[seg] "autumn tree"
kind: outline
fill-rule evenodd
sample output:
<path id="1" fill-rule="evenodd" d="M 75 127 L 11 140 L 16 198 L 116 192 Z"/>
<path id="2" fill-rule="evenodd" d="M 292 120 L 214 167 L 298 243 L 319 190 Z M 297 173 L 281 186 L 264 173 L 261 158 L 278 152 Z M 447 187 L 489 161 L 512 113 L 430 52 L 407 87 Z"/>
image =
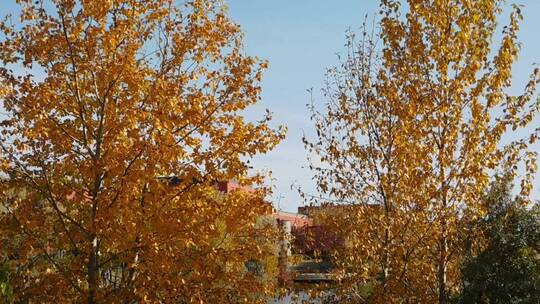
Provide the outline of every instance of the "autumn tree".
<path id="1" fill-rule="evenodd" d="M 536 88 L 539 78 L 536 68 L 521 95 L 513 96 L 508 91 L 511 84 L 512 68 L 519 51 L 517 36 L 521 14 L 519 7 L 514 6 L 507 25 L 503 27 L 499 46 L 494 43 L 498 29 L 497 18 L 503 7 L 503 1 L 490 0 L 478 1 L 453 0 L 445 1 L 408 0 L 405 7 L 400 1 L 382 0 L 379 19 L 380 31 L 367 29 L 360 35 L 351 34 L 348 38 L 349 51 L 340 66 L 329 70 L 328 84 L 324 94 L 328 101 L 323 110 L 311 107 L 317 133 L 314 140 L 305 138 L 305 144 L 313 159 L 311 166 L 320 192 L 341 203 L 352 204 L 354 208 L 340 217 L 328 217 L 329 225 L 349 237 L 347 252 L 337 254 L 343 274 L 342 286 L 351 295 L 360 295 L 355 291 L 360 285 L 373 284 L 373 290 L 365 302 L 390 303 L 407 301 L 417 303 L 448 303 L 450 295 L 460 291 L 459 269 L 465 238 L 464 218 L 480 216 L 486 211 L 481 199 L 495 169 L 503 168 L 515 176 L 519 167 L 523 168 L 521 195 L 524 200 L 530 192 L 532 176 L 536 169 L 536 154 L 529 151 L 528 146 L 537 140 L 538 134 L 529 126 L 539 109 Z M 512 135 L 518 130 L 527 136 L 521 138 Z"/>
<path id="2" fill-rule="evenodd" d="M 6 114 L 0 118 L 0 164 L 1 238 L 0 257 L 8 263 L 13 294 L 16 301 L 44 302 L 128 303 L 259 302 L 272 290 L 271 281 L 264 281 L 246 270 L 245 263 L 251 259 L 263 260 L 270 252 L 269 247 L 254 241 L 269 239 L 271 230 L 255 223 L 260 216 L 269 212 L 269 206 L 263 200 L 264 190 L 253 193 L 238 191 L 222 196 L 213 185 L 218 181 L 235 179 L 245 185 L 260 185 L 264 175 L 250 173 L 247 160 L 254 155 L 270 151 L 283 137 L 283 129 L 269 128 L 270 113 L 255 123 L 244 120 L 242 111 L 260 99 L 260 79 L 266 62 L 244 55 L 240 27 L 230 20 L 221 1 L 195 0 L 178 3 L 171 0 L 21 0 L 19 13 L 0 22 L 1 100 Z"/>

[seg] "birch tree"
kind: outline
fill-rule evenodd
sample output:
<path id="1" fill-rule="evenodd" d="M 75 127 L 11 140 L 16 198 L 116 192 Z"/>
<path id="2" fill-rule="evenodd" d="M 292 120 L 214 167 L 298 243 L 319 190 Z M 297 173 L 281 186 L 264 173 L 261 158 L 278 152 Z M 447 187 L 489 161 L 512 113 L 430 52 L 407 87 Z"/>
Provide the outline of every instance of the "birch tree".
<path id="1" fill-rule="evenodd" d="M 312 108 L 317 135 L 314 140 L 305 139 L 306 147 L 313 157 L 312 167 L 320 192 L 339 202 L 353 205 L 350 212 L 329 219 L 329 226 L 339 230 L 350 239 L 348 252 L 337 253 L 337 262 L 341 263 L 342 287 L 365 302 L 386 303 L 446 303 L 460 290 L 459 269 L 466 234 L 462 223 L 466 217 L 477 217 L 485 212 L 481 199 L 494 171 L 509 170 L 514 177 L 522 167 L 521 197 L 529 196 L 537 155 L 528 148 L 539 136 L 531 123 L 538 112 L 539 104 L 536 89 L 539 78 L 538 69 L 534 69 L 521 95 L 508 94 L 512 78 L 512 66 L 520 52 L 517 37 L 521 15 L 520 7 L 514 6 L 497 44 L 498 18 L 505 2 L 492 0 L 478 1 L 452 0 L 444 1 L 410 0 L 404 5 L 400 1 L 382 0 L 378 30 L 348 37 L 349 52 L 338 67 L 329 71 L 329 80 L 325 96 L 328 101 L 323 111 Z M 361 286 L 374 286 L 369 296 L 356 292 Z"/>

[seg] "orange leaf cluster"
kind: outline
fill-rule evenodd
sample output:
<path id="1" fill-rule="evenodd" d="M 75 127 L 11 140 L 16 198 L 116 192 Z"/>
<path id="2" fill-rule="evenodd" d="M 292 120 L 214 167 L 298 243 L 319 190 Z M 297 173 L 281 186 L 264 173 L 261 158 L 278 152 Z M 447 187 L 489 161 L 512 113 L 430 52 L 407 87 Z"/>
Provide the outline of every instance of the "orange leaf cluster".
<path id="1" fill-rule="evenodd" d="M 511 82 L 512 68 L 519 51 L 517 36 L 521 14 L 519 7 L 514 7 L 508 25 L 504 27 L 500 46 L 493 51 L 492 40 L 497 29 L 497 19 L 504 1 L 490 0 L 469 1 L 465 0 L 438 1 L 408 0 L 405 9 L 400 1 L 382 0 L 379 32 L 364 31 L 359 37 L 354 33 L 349 34 L 349 52 L 342 65 L 329 71 L 326 95 L 328 102 L 323 112 L 311 107 L 317 136 L 315 141 L 304 140 L 307 149 L 313 153 L 312 167 L 320 191 L 340 202 L 353 205 L 350 211 L 323 218 L 324 223 L 348 238 L 348 249 L 337 253 L 336 259 L 342 275 L 341 287 L 357 301 L 375 303 L 447 303 L 461 288 L 459 268 L 465 243 L 478 241 L 465 223 L 485 213 L 482 198 L 493 174 L 499 169 L 515 176 L 520 165 L 524 165 L 525 175 L 522 182 L 521 195 L 526 198 L 531 190 L 532 175 L 536 170 L 536 154 L 529 150 L 529 145 L 537 140 L 539 133 L 530 126 L 540 107 L 540 99 L 535 98 L 540 75 L 535 69 L 522 95 L 512 96 L 508 92 Z M 509 132 L 519 130 L 527 136 L 520 138 Z M 369 294 L 358 292 L 367 286 L 373 290 Z"/>
<path id="2" fill-rule="evenodd" d="M 248 158 L 270 150 L 283 138 L 285 130 L 269 128 L 270 115 L 255 123 L 245 121 L 240 112 L 261 99 L 259 82 L 266 63 L 243 54 L 242 35 L 238 26 L 229 19 L 220 1 L 194 0 L 179 4 L 170 0 L 62 0 L 38 1 L 22 0 L 19 21 L 4 20 L 0 25 L 0 95 L 8 117 L 0 117 L 0 146 L 1 256 L 13 271 L 14 292 L 17 300 L 45 303 L 74 302 L 99 303 L 179 303 L 260 301 L 271 290 L 272 282 L 246 272 L 245 261 L 261 260 L 273 253 L 268 245 L 272 231 L 256 221 L 269 210 L 262 200 L 264 193 L 219 195 L 214 187 L 216 181 L 235 179 L 246 185 L 261 184 L 263 175 L 248 176 Z M 172 188 L 162 177 L 172 176 L 181 182 Z"/>

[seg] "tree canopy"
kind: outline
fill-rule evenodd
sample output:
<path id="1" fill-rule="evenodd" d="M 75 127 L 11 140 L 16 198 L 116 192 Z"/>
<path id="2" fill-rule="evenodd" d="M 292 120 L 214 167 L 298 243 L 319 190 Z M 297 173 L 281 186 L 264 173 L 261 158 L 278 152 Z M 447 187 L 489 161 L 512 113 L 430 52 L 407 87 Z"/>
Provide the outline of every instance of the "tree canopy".
<path id="1" fill-rule="evenodd" d="M 512 186 L 511 181 L 507 178 L 499 178 L 492 185 L 486 197 L 486 203 L 489 207 L 485 216 L 477 220 L 474 225 L 477 230 L 477 234 L 482 234 L 486 242 L 479 248 L 470 248 L 470 253 L 466 256 L 463 268 L 463 289 L 459 303 L 536 303 L 540 297 L 540 208 L 537 204 L 531 208 L 524 206 L 519 200 L 512 198 L 511 190 Z"/>
<path id="2" fill-rule="evenodd" d="M 251 259 L 261 260 L 270 253 L 260 240 L 268 240 L 270 231 L 257 223 L 259 216 L 269 213 L 269 206 L 263 200 L 264 190 L 253 193 L 236 192 L 222 197 L 213 186 L 218 181 L 234 179 L 245 185 L 260 185 L 264 175 L 249 172 L 249 158 L 272 149 L 284 137 L 284 128 L 273 129 L 269 126 L 270 114 L 255 122 L 248 122 L 242 115 L 243 110 L 259 101 L 261 88 L 259 84 L 266 62 L 244 54 L 240 27 L 230 20 L 221 1 L 196 0 L 179 3 L 171 0 L 21 0 L 19 14 L 0 21 L 0 74 L 2 102 L 7 114 L 0 122 L 0 163 L 1 237 L 0 256 L 12 268 L 11 283 L 16 300 L 46 302 L 127 303 L 252 302 L 261 301 L 260 295 L 272 292 L 271 284 L 245 271 L 245 262 Z M 178 181 L 174 186 L 167 182 L 169 176 Z"/>
<path id="3" fill-rule="evenodd" d="M 436 1 L 422 0 L 382 0 L 377 25 L 372 29 L 365 26 L 360 33 L 351 32 L 347 40 L 348 51 L 337 67 L 329 69 L 327 85 L 324 90 L 326 103 L 322 109 L 314 104 L 311 109 L 316 132 L 314 139 L 304 138 L 305 145 L 312 159 L 311 166 L 319 191 L 333 201 L 356 206 L 352 211 L 328 219 L 329 225 L 348 237 L 346 251 L 336 253 L 345 294 L 358 295 L 355 301 L 375 303 L 446 303 L 461 290 L 460 269 L 467 234 L 463 219 L 481 217 L 486 211 L 482 198 L 495 170 L 508 170 L 515 176 L 519 167 L 524 171 L 520 192 L 523 201 L 527 199 L 532 187 L 532 177 L 536 169 L 536 155 L 528 146 L 538 140 L 538 130 L 531 125 L 540 107 L 537 90 L 540 73 L 535 68 L 520 95 L 509 94 L 512 77 L 512 66 L 519 54 L 518 32 L 521 17 L 521 7 L 515 5 L 504 28 L 497 23 L 504 1 L 490 0 L 469 1 L 465 0 Z M 364 284 L 374 284 L 373 293 L 367 298 L 356 291 Z M 523 137 L 508 136 L 519 130 Z M 500 28 L 501 40 L 495 39 Z"/>

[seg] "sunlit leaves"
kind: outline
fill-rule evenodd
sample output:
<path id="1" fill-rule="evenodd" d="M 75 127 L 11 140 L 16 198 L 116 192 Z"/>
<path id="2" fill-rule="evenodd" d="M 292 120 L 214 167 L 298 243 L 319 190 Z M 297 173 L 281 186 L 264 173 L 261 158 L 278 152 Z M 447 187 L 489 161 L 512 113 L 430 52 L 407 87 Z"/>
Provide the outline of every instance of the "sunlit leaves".
<path id="1" fill-rule="evenodd" d="M 271 150 L 283 137 L 283 129 L 274 130 L 269 125 L 270 113 L 258 122 L 247 122 L 240 112 L 260 100 L 260 80 L 266 62 L 244 55 L 240 27 L 229 19 L 221 2 L 196 0 L 179 3 L 167 0 L 51 1 L 23 1 L 20 19 L 0 24 L 1 96 L 7 116 L 0 116 L 0 198 L 8 216 L 2 218 L 2 257 L 9 256 L 18 275 L 14 281 L 16 297 L 44 302 L 62 302 L 115 303 L 121 300 L 155 302 L 225 301 L 232 302 L 270 292 L 273 282 L 249 277 L 243 264 L 250 258 L 261 260 L 274 253 L 253 248 L 253 242 L 271 240 L 271 229 L 254 225 L 260 216 L 269 213 L 268 206 L 260 200 L 266 193 L 262 190 L 254 194 L 234 194 L 224 199 L 213 186 L 217 181 L 235 179 L 245 185 L 259 185 L 263 175 L 248 172 L 247 158 Z M 172 186 L 168 181 L 170 175 L 179 181 Z M 12 196 L 13 191 L 26 194 Z M 42 288 L 47 281 L 50 289 Z"/>
<path id="2" fill-rule="evenodd" d="M 321 220 L 350 239 L 348 249 L 335 254 L 345 279 L 341 285 L 345 293 L 352 294 L 358 284 L 375 284 L 370 300 L 379 303 L 401 303 L 408 300 L 417 303 L 446 303 L 460 288 L 459 271 L 464 237 L 463 224 L 467 217 L 478 217 L 485 213 L 480 200 L 494 172 L 503 169 L 516 177 L 519 168 L 523 168 L 521 195 L 525 202 L 532 189 L 532 178 L 536 169 L 536 154 L 529 151 L 529 145 L 537 140 L 539 131 L 531 130 L 531 124 L 538 113 L 539 101 L 536 89 L 539 81 L 537 69 L 532 73 L 522 95 L 513 96 L 508 93 L 512 77 L 512 65 L 516 61 L 520 46 L 517 40 L 521 10 L 514 6 L 507 25 L 503 28 L 500 46 L 492 43 L 499 26 L 496 21 L 504 2 L 495 0 L 467 1 L 437 1 L 409 0 L 406 6 L 398 1 L 381 1 L 380 33 L 363 27 L 364 33 L 348 35 L 349 52 L 338 68 L 330 69 L 325 93 L 327 102 L 322 113 L 317 107 L 311 107 L 317 135 L 314 141 L 304 140 L 312 158 L 312 166 L 319 191 L 340 203 L 353 204 L 353 211 Z M 525 137 L 515 136 L 517 130 Z"/>

